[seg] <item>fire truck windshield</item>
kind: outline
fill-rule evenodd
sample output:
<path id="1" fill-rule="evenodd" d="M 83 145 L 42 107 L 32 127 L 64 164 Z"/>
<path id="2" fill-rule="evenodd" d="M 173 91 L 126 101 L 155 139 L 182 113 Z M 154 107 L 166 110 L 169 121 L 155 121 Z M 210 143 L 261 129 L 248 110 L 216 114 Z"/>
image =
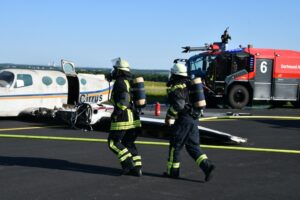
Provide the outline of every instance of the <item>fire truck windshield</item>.
<path id="1" fill-rule="evenodd" d="M 248 72 L 253 71 L 253 60 L 249 54 L 242 52 L 227 52 L 216 55 L 204 54 L 200 54 L 196 56 L 191 57 L 188 61 L 188 72 L 192 77 L 196 76 L 197 77 L 206 78 L 209 74 L 209 72 L 213 74 L 215 80 L 215 78 L 219 81 L 223 81 L 229 75 L 241 70 L 246 69 Z"/>
<path id="2" fill-rule="evenodd" d="M 191 75 L 203 78 L 206 76 L 206 72 L 209 67 L 216 57 L 215 55 L 207 55 L 203 54 L 202 56 L 201 54 L 195 57 L 192 57 L 188 62 L 188 70 Z"/>

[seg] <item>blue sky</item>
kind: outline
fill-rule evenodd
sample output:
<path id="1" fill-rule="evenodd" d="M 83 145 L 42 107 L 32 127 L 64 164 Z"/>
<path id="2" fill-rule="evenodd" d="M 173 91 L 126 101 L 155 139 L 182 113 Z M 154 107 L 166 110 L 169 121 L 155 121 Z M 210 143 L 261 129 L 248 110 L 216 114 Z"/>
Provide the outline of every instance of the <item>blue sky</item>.
<path id="1" fill-rule="evenodd" d="M 228 47 L 234 48 L 241 44 L 245 46 L 250 43 L 256 47 L 300 50 L 300 0 L 287 0 L 283 1 L 265 0 L 238 1 L 234 0 L 219 1 L 181 0 L 153 0 L 149 1 L 135 0 L 113 0 L 109 1 L 95 0 L 0 0 L 0 63 L 37 64 L 47 65 L 49 63 L 54 62 L 58 64 L 61 58 L 74 61 L 77 66 L 110 67 L 112 58 L 119 57 L 127 59 L 133 68 L 144 69 L 167 69 L 172 66 L 173 58 L 187 58 L 193 54 L 181 54 L 181 47 L 189 45 L 194 46 L 200 46 L 208 42 L 218 41 L 224 29 L 228 26 L 232 39 Z"/>

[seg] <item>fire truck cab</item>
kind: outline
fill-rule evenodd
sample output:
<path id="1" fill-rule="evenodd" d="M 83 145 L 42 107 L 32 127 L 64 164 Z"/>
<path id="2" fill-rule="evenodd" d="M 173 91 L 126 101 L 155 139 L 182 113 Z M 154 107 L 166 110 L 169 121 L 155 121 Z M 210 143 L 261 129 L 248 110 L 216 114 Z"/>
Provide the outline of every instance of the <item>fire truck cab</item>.
<path id="1" fill-rule="evenodd" d="M 193 78 L 198 77 L 202 78 L 205 85 L 207 98 L 211 101 L 221 100 L 228 103 L 231 107 L 239 109 L 252 104 L 253 101 L 260 100 L 283 103 L 289 101 L 298 106 L 300 101 L 300 51 L 253 48 L 250 44 L 246 47 L 229 50 L 224 50 L 219 42 L 212 45 L 199 48 L 187 47 L 183 47 L 186 52 L 199 50 L 204 51 L 199 54 L 193 56 L 186 60 L 189 75 Z"/>

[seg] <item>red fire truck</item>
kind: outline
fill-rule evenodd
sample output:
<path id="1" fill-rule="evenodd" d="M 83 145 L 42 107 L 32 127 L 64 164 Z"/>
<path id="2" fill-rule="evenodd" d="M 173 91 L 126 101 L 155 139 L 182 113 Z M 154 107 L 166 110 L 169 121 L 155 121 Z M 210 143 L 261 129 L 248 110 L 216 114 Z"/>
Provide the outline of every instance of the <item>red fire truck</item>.
<path id="1" fill-rule="evenodd" d="M 300 106 L 300 52 L 289 50 L 266 49 L 260 48 L 254 48 L 250 45 L 232 50 L 225 50 L 223 43 L 214 43 L 203 47 L 182 47 L 186 50 L 182 52 L 198 51 L 202 51 L 201 53 L 193 56 L 185 60 L 188 67 L 188 72 L 191 77 L 200 77 L 204 80 L 208 102 L 220 99 L 228 103 L 231 107 L 239 109 L 251 104 L 257 100 L 264 100 L 279 104 L 289 101 L 296 106 Z"/>

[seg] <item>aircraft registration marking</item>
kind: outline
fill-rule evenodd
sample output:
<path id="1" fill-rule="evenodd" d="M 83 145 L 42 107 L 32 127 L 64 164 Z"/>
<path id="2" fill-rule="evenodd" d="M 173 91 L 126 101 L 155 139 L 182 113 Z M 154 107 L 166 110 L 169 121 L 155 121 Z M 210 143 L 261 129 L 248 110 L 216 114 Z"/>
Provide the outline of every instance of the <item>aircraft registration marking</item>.
<path id="1" fill-rule="evenodd" d="M 48 136 L 28 135 L 24 135 L 4 134 L 0 134 L 1 139 L 2 138 L 8 138 L 29 139 L 49 140 L 68 141 L 89 142 L 97 142 L 106 143 L 107 139 L 90 138 L 86 138 L 66 137 Z M 227 146 L 204 145 L 199 145 L 203 148 L 218 149 L 228 150 L 245 151 L 261 152 L 272 153 L 277 153 L 296 154 L 300 154 L 300 150 L 279 149 L 263 148 L 247 147 Z M 148 145 L 169 146 L 169 142 L 164 142 L 144 141 L 136 141 L 135 144 Z"/>

